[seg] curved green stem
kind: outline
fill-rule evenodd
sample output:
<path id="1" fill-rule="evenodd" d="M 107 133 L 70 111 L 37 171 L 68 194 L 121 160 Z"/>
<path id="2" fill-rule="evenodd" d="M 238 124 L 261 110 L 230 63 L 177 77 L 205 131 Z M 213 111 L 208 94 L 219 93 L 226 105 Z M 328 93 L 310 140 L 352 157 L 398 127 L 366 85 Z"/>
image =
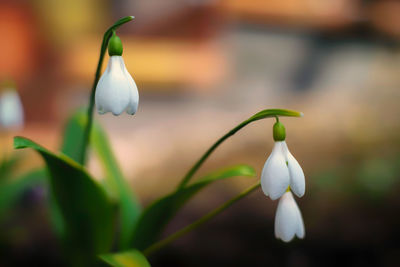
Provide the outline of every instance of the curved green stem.
<path id="1" fill-rule="evenodd" d="M 90 141 L 90 134 L 93 122 L 93 112 L 94 108 L 95 92 L 98 82 L 100 78 L 102 66 L 104 58 L 107 48 L 108 42 L 112 34 L 112 32 L 122 25 L 130 21 L 135 17 L 129 16 L 120 19 L 111 26 L 104 34 L 102 44 L 101 46 L 99 59 L 91 92 L 87 114 L 87 122 L 84 133 L 83 139 L 83 143 L 79 159 L 79 163 L 83 165 L 85 164 L 87 151 L 87 147 Z"/>
<path id="2" fill-rule="evenodd" d="M 196 221 L 191 224 L 172 234 L 160 241 L 155 243 L 144 250 L 143 253 L 146 257 L 164 247 L 187 233 L 196 229 L 213 218 L 217 215 L 225 210 L 238 201 L 251 193 L 260 187 L 260 183 L 257 183 L 242 192 L 236 196 L 210 212 Z"/>
<path id="3" fill-rule="evenodd" d="M 179 185 L 178 184 L 178 189 L 182 188 L 188 183 L 195 173 L 201 166 L 204 162 L 217 147 L 228 138 L 233 135 L 241 129 L 252 122 L 266 118 L 272 117 L 277 118 L 278 116 L 301 117 L 303 116 L 303 113 L 291 110 L 281 109 L 267 109 L 257 113 L 241 123 L 227 133 L 214 143 L 203 155 L 193 166 L 183 178 Z"/>

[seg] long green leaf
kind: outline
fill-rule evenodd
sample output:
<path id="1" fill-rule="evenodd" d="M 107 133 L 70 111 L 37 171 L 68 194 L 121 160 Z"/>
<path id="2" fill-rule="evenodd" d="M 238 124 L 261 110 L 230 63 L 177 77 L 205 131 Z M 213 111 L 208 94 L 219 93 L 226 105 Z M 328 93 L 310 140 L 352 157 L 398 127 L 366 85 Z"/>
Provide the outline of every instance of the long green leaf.
<path id="1" fill-rule="evenodd" d="M 302 117 L 303 113 L 291 110 L 281 109 L 267 109 L 259 112 L 252 116 L 248 119 L 239 124 L 228 132 L 214 143 L 191 168 L 182 179 L 179 185 L 178 184 L 178 189 L 182 188 L 191 180 L 193 176 L 196 172 L 215 149 L 227 139 L 232 136 L 241 129 L 252 122 L 263 119 L 268 118 L 281 116 L 294 117 Z"/>
<path id="2" fill-rule="evenodd" d="M 215 181 L 236 176 L 246 176 L 253 177 L 255 176 L 255 172 L 253 168 L 247 165 L 238 165 L 227 169 L 217 171 L 200 179 L 194 183 L 157 200 L 147 208 L 145 209 L 136 226 L 133 238 L 134 238 L 132 244 L 134 248 L 141 250 L 145 249 L 157 240 L 165 227 L 168 223 L 184 204 L 192 198 L 195 194 L 208 185 Z"/>
<path id="3" fill-rule="evenodd" d="M 150 265 L 145 256 L 140 252 L 136 250 L 129 250 L 129 251 L 111 254 L 106 254 L 98 256 L 103 260 L 103 261 L 111 266 L 116 267 L 150 267 Z"/>
<path id="4" fill-rule="evenodd" d="M 117 198 L 119 199 L 119 222 L 120 226 L 119 243 L 120 250 L 126 249 L 129 247 L 129 243 L 132 238 L 134 226 L 138 219 L 141 211 L 140 204 L 132 191 L 128 182 L 124 178 L 113 153 L 107 137 L 105 133 L 98 123 L 94 123 L 92 132 L 91 143 L 98 155 L 106 174 L 106 180 L 111 187 L 116 189 Z"/>
<path id="5" fill-rule="evenodd" d="M 73 249 L 72 259 L 75 266 L 91 266 L 95 260 L 96 255 L 103 253 L 108 252 L 112 244 L 113 238 L 113 220 L 114 210 L 103 188 L 87 173 L 83 167 L 74 161 L 62 154 L 56 155 L 30 140 L 22 137 L 14 137 L 14 146 L 16 149 L 27 148 L 32 148 L 42 156 L 46 163 L 50 176 L 50 186 L 65 223 L 67 240 L 65 240 L 67 248 Z"/>
<path id="6" fill-rule="evenodd" d="M 84 133 L 83 129 L 86 123 L 86 117 L 83 111 L 78 111 L 68 120 L 64 130 L 63 141 L 61 148 L 61 152 L 69 157 L 78 163 L 81 157 L 81 148 L 83 144 L 83 139 Z"/>
<path id="7" fill-rule="evenodd" d="M 19 177 L 12 179 L 8 179 L 0 184 L 0 219 L 3 219 L 9 210 L 26 190 L 31 187 L 44 184 L 46 177 L 46 173 L 44 169 L 37 169 L 24 174 Z"/>
<path id="8" fill-rule="evenodd" d="M 148 257 L 148 256 L 169 244 L 184 235 L 196 229 L 206 223 L 213 218 L 234 204 L 238 201 L 251 193 L 260 187 L 260 182 L 248 188 L 239 194 L 229 200 L 220 206 L 216 208 L 197 220 L 163 239 L 153 244 L 144 250 L 143 249 L 143 254 Z"/>
<path id="9" fill-rule="evenodd" d="M 140 214 L 141 210 L 140 204 L 131 189 L 128 183 L 125 179 L 119 167 L 105 132 L 99 124 L 94 122 L 91 133 L 90 144 L 96 153 L 100 161 L 105 173 L 105 184 L 107 191 L 112 197 L 118 201 L 119 215 L 119 249 L 123 250 L 129 248 L 129 242 L 132 238 L 134 226 Z M 83 111 L 78 111 L 68 121 L 64 135 L 64 141 L 62 147 L 63 152 L 77 161 L 80 157 L 80 150 L 75 147 L 82 145 L 83 138 L 87 117 Z"/>

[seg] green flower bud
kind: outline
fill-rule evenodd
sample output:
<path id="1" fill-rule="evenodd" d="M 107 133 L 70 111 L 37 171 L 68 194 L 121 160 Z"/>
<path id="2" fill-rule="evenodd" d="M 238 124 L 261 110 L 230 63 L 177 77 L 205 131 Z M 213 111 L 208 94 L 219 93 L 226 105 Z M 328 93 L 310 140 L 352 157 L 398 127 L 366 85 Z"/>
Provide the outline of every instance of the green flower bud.
<path id="1" fill-rule="evenodd" d="M 280 122 L 278 121 L 274 124 L 273 129 L 273 137 L 275 141 L 284 141 L 286 136 L 286 133 L 284 125 Z"/>
<path id="2" fill-rule="evenodd" d="M 121 56 L 123 52 L 123 48 L 122 43 L 120 39 L 116 34 L 114 30 L 112 37 L 109 40 L 108 46 L 108 50 L 109 56 Z"/>

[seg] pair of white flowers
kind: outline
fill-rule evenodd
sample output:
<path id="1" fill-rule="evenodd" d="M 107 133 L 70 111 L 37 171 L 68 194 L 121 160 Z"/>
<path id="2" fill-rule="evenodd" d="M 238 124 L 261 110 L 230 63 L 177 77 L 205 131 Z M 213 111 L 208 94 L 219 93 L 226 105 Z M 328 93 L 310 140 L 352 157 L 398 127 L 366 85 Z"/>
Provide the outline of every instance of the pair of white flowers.
<path id="1" fill-rule="evenodd" d="M 296 236 L 302 239 L 305 235 L 304 225 L 301 213 L 293 197 L 292 191 L 299 197 L 303 197 L 305 190 L 305 183 L 304 174 L 299 164 L 290 152 L 285 141 L 285 127 L 278 121 L 274 126 L 273 130 L 275 145 L 271 154 L 267 160 L 262 171 L 261 182 L 263 192 L 273 200 L 280 198 L 276 214 L 275 223 L 275 236 L 283 241 L 288 242 Z M 138 91 L 135 83 L 125 66 L 122 56 L 122 44 L 120 40 L 114 33 L 109 42 L 108 49 L 110 57 L 107 68 L 97 84 L 95 98 L 97 110 L 100 114 L 110 112 L 115 115 L 120 115 L 125 109 L 128 114 L 134 115 L 137 111 L 139 98 Z"/>
<path id="2" fill-rule="evenodd" d="M 305 235 L 305 229 L 301 213 L 291 191 L 299 197 L 303 196 L 305 192 L 305 177 L 302 169 L 297 161 L 290 152 L 285 141 L 285 130 L 283 124 L 277 122 L 274 126 L 274 134 L 275 144 L 271 154 L 267 160 L 264 166 L 261 177 L 261 184 L 263 192 L 273 200 L 280 198 L 275 218 L 275 237 L 287 242 L 291 241 L 296 236 L 303 239 Z"/>

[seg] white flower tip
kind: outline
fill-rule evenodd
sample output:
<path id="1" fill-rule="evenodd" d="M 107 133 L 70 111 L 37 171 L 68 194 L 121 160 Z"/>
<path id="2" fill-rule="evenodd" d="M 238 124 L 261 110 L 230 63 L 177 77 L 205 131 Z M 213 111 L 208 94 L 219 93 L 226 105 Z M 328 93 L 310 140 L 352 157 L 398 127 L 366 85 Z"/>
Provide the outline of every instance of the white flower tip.
<path id="1" fill-rule="evenodd" d="M 296 236 L 300 239 L 304 239 L 305 238 L 305 234 L 304 229 L 302 234 L 296 234 Z"/>
<path id="2" fill-rule="evenodd" d="M 277 237 L 277 239 L 279 239 L 286 243 L 287 243 L 291 242 L 294 238 L 294 236 L 290 238 L 281 237 Z"/>
<path id="3" fill-rule="evenodd" d="M 300 112 L 300 117 L 304 117 L 304 113 L 302 112 Z"/>
<path id="4" fill-rule="evenodd" d="M 122 113 L 117 112 L 111 112 L 114 116 L 118 116 Z"/>
<path id="5" fill-rule="evenodd" d="M 293 192 L 296 196 L 300 198 L 304 196 L 305 192 L 305 190 L 303 191 L 299 191 L 301 192 L 297 191 L 297 192 L 293 191 Z"/>
<path id="6" fill-rule="evenodd" d="M 285 192 L 281 192 L 276 191 L 272 192 L 271 191 L 270 195 L 266 195 L 270 197 L 270 199 L 274 201 L 275 200 L 279 199 L 284 193 Z"/>

